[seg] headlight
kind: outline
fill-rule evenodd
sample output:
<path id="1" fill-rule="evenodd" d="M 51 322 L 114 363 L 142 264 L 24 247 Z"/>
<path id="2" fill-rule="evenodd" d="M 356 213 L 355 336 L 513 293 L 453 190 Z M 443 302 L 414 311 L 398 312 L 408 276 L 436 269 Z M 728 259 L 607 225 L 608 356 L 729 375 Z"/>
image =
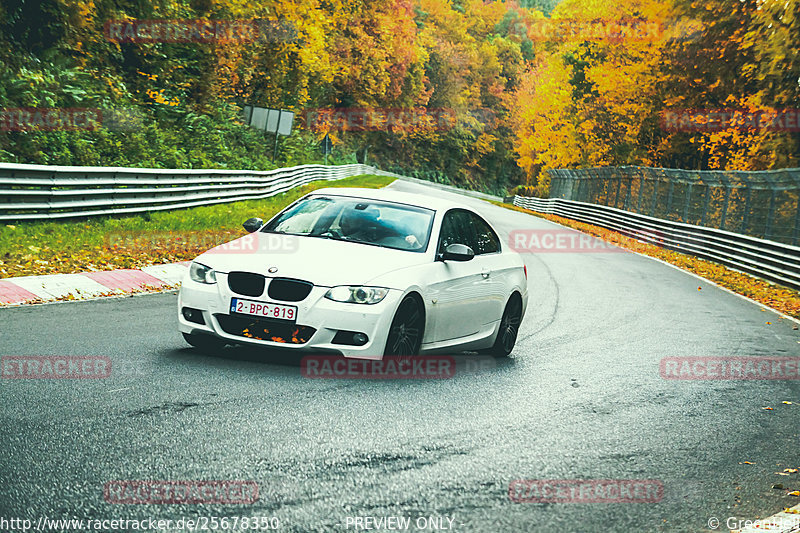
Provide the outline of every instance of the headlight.
<path id="1" fill-rule="evenodd" d="M 215 272 L 212 268 L 206 266 L 195 262 L 190 263 L 189 271 L 190 277 L 193 281 L 205 284 L 213 284 L 217 282 Z"/>
<path id="2" fill-rule="evenodd" d="M 379 302 L 385 298 L 389 291 L 388 289 L 376 287 L 344 286 L 332 287 L 326 294 L 325 297 L 338 302 L 366 304 L 374 304 Z"/>

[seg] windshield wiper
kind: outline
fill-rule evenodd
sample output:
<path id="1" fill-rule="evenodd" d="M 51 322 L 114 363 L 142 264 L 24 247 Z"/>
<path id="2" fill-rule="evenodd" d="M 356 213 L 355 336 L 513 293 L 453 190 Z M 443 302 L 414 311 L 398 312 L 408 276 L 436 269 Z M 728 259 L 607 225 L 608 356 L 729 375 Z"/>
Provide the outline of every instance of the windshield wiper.
<path id="1" fill-rule="evenodd" d="M 375 242 L 363 240 L 349 238 L 344 236 L 340 239 L 336 239 L 341 241 L 356 243 L 385 248 L 391 249 L 395 249 L 394 247 L 388 246 L 384 244 L 380 244 Z"/>
<path id="2" fill-rule="evenodd" d="M 338 237 L 332 234 L 328 233 L 318 233 L 314 234 L 311 233 L 307 234 L 298 234 L 304 236 L 328 239 L 336 241 L 347 242 L 362 244 L 384 248 L 402 250 L 402 248 L 398 248 L 386 245 L 368 241 L 350 238 L 346 236 L 342 236 Z"/>
<path id="3" fill-rule="evenodd" d="M 317 233 L 315 234 L 311 233 L 307 233 L 309 234 L 304 234 L 304 236 L 320 238 L 328 239 L 338 241 L 346 241 L 347 239 L 343 237 L 337 237 L 331 234 L 327 233 Z"/>

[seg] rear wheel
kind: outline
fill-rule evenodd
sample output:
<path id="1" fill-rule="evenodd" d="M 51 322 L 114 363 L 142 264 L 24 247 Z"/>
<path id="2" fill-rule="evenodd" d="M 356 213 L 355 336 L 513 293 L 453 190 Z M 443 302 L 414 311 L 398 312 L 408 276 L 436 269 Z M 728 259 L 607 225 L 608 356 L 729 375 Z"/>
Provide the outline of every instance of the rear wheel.
<path id="1" fill-rule="evenodd" d="M 398 308 L 390 328 L 384 355 L 417 355 L 420 351 L 424 325 L 424 317 L 421 306 L 417 299 L 412 296 L 406 296 Z"/>
<path id="2" fill-rule="evenodd" d="M 204 353 L 211 354 L 216 353 L 223 349 L 227 342 L 217 337 L 207 334 L 196 334 L 182 333 L 184 340 L 195 348 Z"/>
<path id="3" fill-rule="evenodd" d="M 522 301 L 518 295 L 514 293 L 509 300 L 502 316 L 498 333 L 494 344 L 489 352 L 496 357 L 507 357 L 512 351 L 516 342 L 522 315 Z"/>

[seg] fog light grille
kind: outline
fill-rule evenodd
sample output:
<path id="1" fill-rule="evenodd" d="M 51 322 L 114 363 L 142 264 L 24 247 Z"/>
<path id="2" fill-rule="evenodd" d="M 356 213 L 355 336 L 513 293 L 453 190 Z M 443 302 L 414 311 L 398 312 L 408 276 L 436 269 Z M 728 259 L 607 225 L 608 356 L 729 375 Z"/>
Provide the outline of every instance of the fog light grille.
<path id="1" fill-rule="evenodd" d="M 182 315 L 187 321 L 199 324 L 205 324 L 204 318 L 201 310 L 187 307 L 182 308 Z"/>
<path id="2" fill-rule="evenodd" d="M 354 346 L 363 346 L 369 341 L 368 337 L 365 333 L 343 330 L 339 330 L 334 337 L 332 341 L 333 344 L 349 345 Z"/>

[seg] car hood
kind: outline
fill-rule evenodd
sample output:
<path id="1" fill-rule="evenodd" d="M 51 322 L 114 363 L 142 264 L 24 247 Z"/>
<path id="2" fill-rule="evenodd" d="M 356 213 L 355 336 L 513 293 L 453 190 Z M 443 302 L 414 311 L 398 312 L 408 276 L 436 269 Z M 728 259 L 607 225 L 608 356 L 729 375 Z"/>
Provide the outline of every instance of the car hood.
<path id="1" fill-rule="evenodd" d="M 196 261 L 223 273 L 234 271 L 247 271 L 273 277 L 286 277 L 306 280 L 320 286 L 329 286 L 353 284 L 364 284 L 375 278 L 396 270 L 422 264 L 429 261 L 427 254 L 322 238 L 275 234 L 257 232 L 213 248 L 197 257 Z"/>

